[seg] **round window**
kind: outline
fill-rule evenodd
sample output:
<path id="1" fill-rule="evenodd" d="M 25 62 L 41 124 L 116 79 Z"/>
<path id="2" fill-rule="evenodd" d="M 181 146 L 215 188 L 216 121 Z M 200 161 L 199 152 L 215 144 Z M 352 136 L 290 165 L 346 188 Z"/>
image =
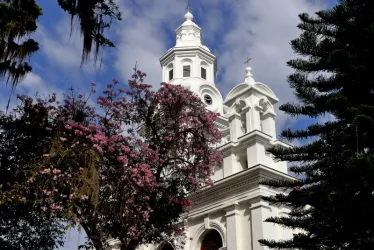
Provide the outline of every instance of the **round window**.
<path id="1" fill-rule="evenodd" d="M 208 105 L 212 105 L 213 101 L 212 97 L 210 95 L 206 94 L 204 96 L 204 102 Z"/>

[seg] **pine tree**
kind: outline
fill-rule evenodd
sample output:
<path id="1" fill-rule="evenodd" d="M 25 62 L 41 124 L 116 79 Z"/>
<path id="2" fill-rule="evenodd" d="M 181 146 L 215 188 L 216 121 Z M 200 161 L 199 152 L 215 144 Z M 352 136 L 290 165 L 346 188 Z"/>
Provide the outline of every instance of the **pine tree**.
<path id="1" fill-rule="evenodd" d="M 277 159 L 291 162 L 290 171 L 301 177 L 295 182 L 283 181 L 273 181 L 264 183 L 274 188 L 287 189 L 289 193 L 264 198 L 274 204 L 289 206 L 290 210 L 289 217 L 275 217 L 265 220 L 294 230 L 293 238 L 288 240 L 259 240 L 263 244 L 273 249 L 374 249 L 374 85 L 372 63 L 374 56 L 374 0 L 340 0 L 338 5 L 332 9 L 318 12 L 312 17 L 305 13 L 300 15 L 301 22 L 297 27 L 303 31 L 300 37 L 290 42 L 293 49 L 300 58 L 287 62 L 289 66 L 295 69 L 295 73 L 289 76 L 288 81 L 296 96 L 300 102 L 284 104 L 279 108 L 294 117 L 304 116 L 315 119 L 315 123 L 303 129 L 295 130 L 288 129 L 282 132 L 282 137 L 291 140 L 303 140 L 309 143 L 288 149 L 273 148 L 269 150 Z M 335 119 L 324 123 L 318 122 L 318 118 L 331 113 Z"/>

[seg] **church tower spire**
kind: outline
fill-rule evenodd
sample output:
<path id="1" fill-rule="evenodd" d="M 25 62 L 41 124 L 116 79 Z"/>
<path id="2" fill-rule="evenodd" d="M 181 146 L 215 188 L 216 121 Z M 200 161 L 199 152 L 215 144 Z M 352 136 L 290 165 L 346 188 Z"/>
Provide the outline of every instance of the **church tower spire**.
<path id="1" fill-rule="evenodd" d="M 221 94 L 215 86 L 215 80 L 217 69 L 216 56 L 210 51 L 208 47 L 202 44 L 202 29 L 195 23 L 193 14 L 191 12 L 191 5 L 188 3 L 184 17 L 184 22 L 175 30 L 176 38 L 175 46 L 168 50 L 160 59 L 163 81 L 179 85 L 196 93 L 207 104 L 207 108 L 212 111 L 223 113 L 223 100 Z"/>
<path id="2" fill-rule="evenodd" d="M 194 17 L 192 13 L 191 12 L 191 6 L 189 2 L 186 9 L 187 12 L 184 16 L 184 23 L 177 28 L 176 33 L 176 46 L 202 46 L 202 35 L 201 29 L 194 21 Z"/>

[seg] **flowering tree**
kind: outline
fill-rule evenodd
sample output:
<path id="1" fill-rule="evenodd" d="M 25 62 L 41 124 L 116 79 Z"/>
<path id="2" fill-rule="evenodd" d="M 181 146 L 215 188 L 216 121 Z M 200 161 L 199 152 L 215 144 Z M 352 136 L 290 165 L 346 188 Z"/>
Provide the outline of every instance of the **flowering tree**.
<path id="1" fill-rule="evenodd" d="M 5 185 L 0 190 L 2 199 L 23 201 L 31 193 L 35 195 L 35 205 L 51 217 L 69 220 L 70 225 L 80 225 L 88 235 L 90 244 L 98 250 L 105 248 L 104 241 L 110 237 L 119 239 L 122 243 L 121 249 L 133 249 L 140 243 L 161 241 L 164 234 L 169 235 L 182 229 L 176 226 L 181 214 L 192 205 L 187 195 L 206 185 L 213 184 L 210 178 L 213 167 L 221 164 L 221 153 L 213 146 L 220 141 L 221 135 L 214 122 L 218 114 L 206 110 L 199 97 L 179 86 L 163 83 L 157 92 L 151 91 L 151 86 L 143 83 L 144 73 L 136 71 L 129 83 L 129 91 L 119 88 L 115 79 L 97 100 L 98 110 L 87 104 L 87 99 L 73 91 L 71 95 L 66 95 L 62 103 L 57 102 L 56 94 L 47 100 L 38 99 L 34 100 L 25 96 L 18 97 L 23 103 L 10 115 L 2 114 L 0 127 L 7 136 L 6 140 L 15 144 L 28 141 L 38 149 L 36 153 L 29 157 L 28 161 L 17 167 L 22 173 L 19 181 Z M 21 158 L 25 152 L 16 152 L 20 155 L 12 155 L 11 160 Z M 93 83 L 91 93 L 95 92 Z"/>

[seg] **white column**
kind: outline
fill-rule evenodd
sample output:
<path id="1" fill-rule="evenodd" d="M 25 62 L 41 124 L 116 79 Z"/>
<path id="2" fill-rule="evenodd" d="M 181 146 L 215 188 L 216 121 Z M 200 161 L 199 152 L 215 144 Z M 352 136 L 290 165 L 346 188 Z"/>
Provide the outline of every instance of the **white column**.
<path id="1" fill-rule="evenodd" d="M 241 116 L 235 112 L 228 117 L 229 118 L 230 128 L 230 138 L 232 142 L 236 142 L 238 137 L 241 135 Z"/>
<path id="2" fill-rule="evenodd" d="M 268 203 L 264 201 L 260 197 L 253 201 L 249 207 L 250 211 L 251 234 L 252 240 L 251 238 L 252 246 L 252 250 L 266 250 L 270 248 L 261 245 L 257 240 L 263 239 L 267 239 L 274 238 L 272 234 L 276 234 L 273 227 L 271 223 L 264 222 L 267 218 L 271 217 L 271 209 L 268 204 Z"/>
<path id="3" fill-rule="evenodd" d="M 182 59 L 180 57 L 176 56 L 175 55 L 174 64 L 175 62 L 174 66 L 174 70 L 173 75 L 174 73 L 174 78 L 181 78 L 182 76 L 182 70 L 181 61 Z"/>
<path id="4" fill-rule="evenodd" d="M 262 122 L 263 132 L 265 133 L 271 136 L 271 137 L 275 139 L 276 137 L 276 132 L 275 119 L 276 115 L 273 113 L 268 112 L 262 116 L 263 124 Z"/>
<path id="5" fill-rule="evenodd" d="M 247 156 L 248 168 L 249 168 L 256 165 L 261 164 L 265 165 L 266 163 L 267 155 L 266 157 L 265 152 L 266 150 L 264 145 L 256 141 L 254 143 L 248 146 L 247 151 Z"/>
<path id="6" fill-rule="evenodd" d="M 235 154 L 230 152 L 226 155 L 224 155 L 223 160 L 223 178 L 227 177 L 237 172 L 238 172 L 238 165 L 239 163 L 237 162 Z"/>
<path id="7" fill-rule="evenodd" d="M 199 77 L 200 75 L 199 76 L 200 68 L 199 70 L 200 63 L 199 59 L 196 54 L 192 59 L 191 72 L 191 77 Z"/>
<path id="8" fill-rule="evenodd" d="M 250 113 L 251 113 L 250 117 L 251 121 L 250 131 L 254 130 L 258 130 L 261 131 L 261 119 L 260 112 L 262 109 L 263 108 L 257 105 L 254 108 L 250 109 Z"/>
<path id="9" fill-rule="evenodd" d="M 243 108 L 242 112 L 245 113 L 246 127 L 246 133 L 250 133 L 252 131 L 251 116 L 250 107 L 245 107 L 247 108 Z"/>
<path id="10" fill-rule="evenodd" d="M 238 206 L 239 205 L 235 204 L 225 209 L 226 213 L 226 240 L 227 250 L 239 250 L 241 249 L 240 242 L 240 238 L 239 217 Z"/>

